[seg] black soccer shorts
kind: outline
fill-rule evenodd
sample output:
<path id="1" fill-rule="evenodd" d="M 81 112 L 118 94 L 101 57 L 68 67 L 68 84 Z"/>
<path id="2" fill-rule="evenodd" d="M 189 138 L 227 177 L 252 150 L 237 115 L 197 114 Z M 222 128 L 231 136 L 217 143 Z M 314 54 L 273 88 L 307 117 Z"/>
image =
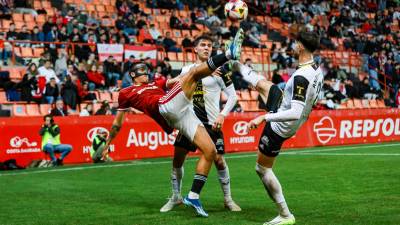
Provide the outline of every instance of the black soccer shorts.
<path id="1" fill-rule="evenodd" d="M 259 151 L 263 154 L 270 157 L 275 157 L 279 155 L 282 145 L 287 138 L 282 137 L 277 134 L 272 130 L 270 122 L 267 122 L 262 133 L 259 143 Z"/>
<path id="2" fill-rule="evenodd" d="M 223 135 L 222 131 L 216 131 L 212 129 L 212 126 L 208 125 L 204 125 L 207 131 L 215 145 L 217 150 L 217 154 L 221 155 L 225 154 L 225 148 Z M 195 145 L 191 142 L 183 135 L 179 132 L 179 133 L 176 138 L 174 145 L 176 147 L 180 147 L 192 152 L 194 152 L 197 150 L 197 146 Z"/>

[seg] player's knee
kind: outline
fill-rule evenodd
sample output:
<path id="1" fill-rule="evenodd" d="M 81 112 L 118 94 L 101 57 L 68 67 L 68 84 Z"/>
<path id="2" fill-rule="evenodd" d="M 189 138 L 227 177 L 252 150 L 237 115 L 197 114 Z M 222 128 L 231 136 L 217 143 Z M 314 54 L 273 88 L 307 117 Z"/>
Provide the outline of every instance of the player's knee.
<path id="1" fill-rule="evenodd" d="M 267 168 L 263 166 L 258 163 L 256 163 L 255 170 L 256 171 L 258 175 L 263 176 L 264 176 L 267 170 Z"/>
<path id="2" fill-rule="evenodd" d="M 216 150 L 215 146 L 213 147 L 209 146 L 211 147 L 207 147 L 205 150 L 204 152 L 203 150 L 204 157 L 205 157 L 207 161 L 211 161 L 211 162 L 215 160 L 216 156 Z"/>
<path id="3" fill-rule="evenodd" d="M 266 105 L 267 109 L 267 111 L 272 112 L 277 112 L 278 109 L 281 103 L 283 95 L 282 90 L 276 85 L 272 85 L 270 88 Z"/>
<path id="4" fill-rule="evenodd" d="M 216 166 L 218 170 L 222 170 L 225 169 L 226 165 L 225 166 L 225 162 L 222 156 L 223 155 L 218 155 L 217 153 L 215 160 L 214 159 L 215 166 Z"/>

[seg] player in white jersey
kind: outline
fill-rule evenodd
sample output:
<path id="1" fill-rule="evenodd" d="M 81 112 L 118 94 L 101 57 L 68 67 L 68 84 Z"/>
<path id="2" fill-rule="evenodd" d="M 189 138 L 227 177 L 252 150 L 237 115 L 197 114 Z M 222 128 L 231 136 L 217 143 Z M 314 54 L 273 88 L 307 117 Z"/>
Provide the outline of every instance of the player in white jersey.
<path id="1" fill-rule="evenodd" d="M 267 192 L 276 205 L 279 210 L 279 215 L 272 220 L 263 224 L 270 225 L 286 225 L 295 224 L 295 219 L 292 213 L 290 212 L 285 200 L 280 183 L 274 174 L 272 168 L 274 164 L 275 158 L 279 153 L 282 145 L 284 141 L 294 135 L 299 128 L 307 119 L 317 99 L 323 83 L 323 75 L 321 69 L 314 63 L 313 52 L 319 48 L 319 36 L 314 32 L 300 31 L 296 36 L 296 46 L 294 50 L 299 59 L 299 67 L 291 77 L 285 87 L 283 100 L 277 112 L 260 116 L 249 122 L 249 130 L 256 128 L 264 122 L 266 122 L 264 130 L 259 143 L 259 149 L 256 167 L 256 171 L 260 178 Z"/>
<path id="2" fill-rule="evenodd" d="M 198 82 L 193 97 L 194 110 L 197 116 L 203 124 L 216 146 L 217 154 L 214 163 L 217 169 L 218 176 L 224 195 L 224 203 L 225 207 L 232 211 L 241 211 L 241 209 L 233 200 L 231 195 L 229 169 L 224 159 L 225 148 L 222 130 L 224 119 L 233 108 L 237 101 L 236 93 L 232 81 L 230 77 L 231 73 L 221 68 L 211 76 L 207 76 Z M 188 153 L 196 151 L 197 147 L 183 135 L 179 133 L 174 144 L 175 148 L 174 151 L 173 166 L 171 174 L 172 191 L 172 195 L 168 202 L 159 210 L 162 212 L 167 212 L 171 210 L 176 206 L 182 203 L 181 190 L 182 182 L 184 171 L 183 164 Z M 208 60 L 211 55 L 212 49 L 212 39 L 206 35 L 202 35 L 194 40 L 194 49 L 197 55 L 197 62 L 183 67 L 179 77 L 188 72 L 191 68 L 195 67 Z M 228 99 L 224 108 L 220 111 L 220 98 L 222 90 L 226 94 Z M 168 85 L 174 82 L 173 80 L 168 82 Z"/>

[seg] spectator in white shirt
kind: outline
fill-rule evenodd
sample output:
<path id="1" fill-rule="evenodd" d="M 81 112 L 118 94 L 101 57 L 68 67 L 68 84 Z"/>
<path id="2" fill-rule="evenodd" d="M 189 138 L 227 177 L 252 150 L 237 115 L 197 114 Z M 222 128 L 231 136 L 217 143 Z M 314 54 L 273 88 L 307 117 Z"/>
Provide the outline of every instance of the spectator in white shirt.
<path id="1" fill-rule="evenodd" d="M 150 24 L 149 32 L 153 39 L 154 40 L 155 40 L 160 36 L 162 36 L 160 32 L 158 30 L 154 25 L 155 24 Z"/>
<path id="2" fill-rule="evenodd" d="M 49 83 L 51 78 L 55 78 L 57 84 L 61 83 L 60 82 L 60 81 L 56 75 L 55 71 L 52 68 L 52 62 L 50 60 L 46 60 L 44 65 L 38 69 L 39 75 L 45 76 L 46 78 L 46 83 Z"/>

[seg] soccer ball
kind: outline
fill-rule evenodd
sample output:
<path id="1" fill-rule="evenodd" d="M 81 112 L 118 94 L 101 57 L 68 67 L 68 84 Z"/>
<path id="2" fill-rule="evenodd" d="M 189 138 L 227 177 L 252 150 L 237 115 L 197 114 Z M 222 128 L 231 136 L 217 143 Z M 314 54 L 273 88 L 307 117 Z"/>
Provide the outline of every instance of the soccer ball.
<path id="1" fill-rule="evenodd" d="M 225 16 L 231 20 L 235 21 L 239 20 L 243 20 L 247 18 L 248 13 L 248 9 L 247 5 L 244 1 L 240 0 L 231 0 L 225 4 Z"/>

